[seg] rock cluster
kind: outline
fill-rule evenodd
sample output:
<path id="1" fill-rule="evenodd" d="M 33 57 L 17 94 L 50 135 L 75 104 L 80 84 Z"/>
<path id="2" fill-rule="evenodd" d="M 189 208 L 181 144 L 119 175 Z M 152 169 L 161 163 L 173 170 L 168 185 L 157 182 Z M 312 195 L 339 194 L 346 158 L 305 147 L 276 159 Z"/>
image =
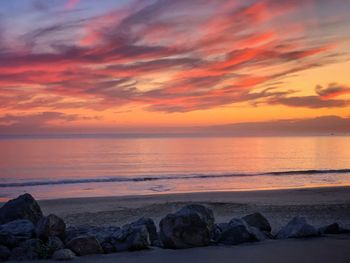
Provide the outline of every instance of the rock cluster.
<path id="1" fill-rule="evenodd" d="M 260 213 L 251 214 L 241 218 L 234 218 L 227 223 L 215 224 L 215 219 L 212 210 L 202 205 L 187 205 L 175 213 L 169 214 L 160 221 L 158 233 L 157 227 L 151 218 L 143 218 L 121 227 L 114 226 L 102 227 L 85 226 L 67 227 L 64 221 L 59 217 L 53 214 L 46 216 L 42 214 L 40 207 L 31 195 L 26 194 L 6 203 L 0 210 L 0 262 L 8 260 L 32 260 L 52 258 L 56 260 L 68 260 L 73 259 L 77 256 L 147 249 L 152 246 L 174 249 L 179 249 L 212 245 L 236 245 L 247 242 L 255 242 L 273 238 L 281 239 L 288 238 L 296 238 L 318 236 L 324 234 L 335 234 L 344 233 L 349 231 L 336 223 L 317 229 L 311 225 L 302 217 L 295 217 L 274 236 L 271 232 L 271 226 L 268 220 Z"/>

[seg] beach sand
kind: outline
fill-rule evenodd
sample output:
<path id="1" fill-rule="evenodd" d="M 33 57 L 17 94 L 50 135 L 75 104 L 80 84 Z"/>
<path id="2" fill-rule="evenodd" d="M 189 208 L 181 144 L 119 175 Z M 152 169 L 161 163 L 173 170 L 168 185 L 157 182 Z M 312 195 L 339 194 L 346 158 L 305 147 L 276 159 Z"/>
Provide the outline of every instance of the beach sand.
<path id="1" fill-rule="evenodd" d="M 256 243 L 251 243 L 234 246 L 224 246 L 208 247 L 178 250 L 153 249 L 135 252 L 127 252 L 104 255 L 94 255 L 77 258 L 74 262 L 97 263 L 95 262 L 112 263 L 116 262 L 121 263 L 183 263 L 191 262 L 210 263 L 269 263 L 273 262 L 284 263 L 310 263 L 314 262 L 319 263 L 348 263 L 350 256 L 350 235 L 334 235 L 332 236 L 318 238 L 279 240 L 273 240 Z M 53 260 L 43 262 L 58 262 Z"/>
<path id="2" fill-rule="evenodd" d="M 74 198 L 70 199 L 43 200 L 39 202 L 45 214 L 54 213 L 63 218 L 68 225 L 122 225 L 142 217 L 152 217 L 156 223 L 167 214 L 178 210 L 186 204 L 197 203 L 205 205 L 213 210 L 217 223 L 227 222 L 234 217 L 240 217 L 258 211 L 263 213 L 269 220 L 273 228 L 273 232 L 277 231 L 293 217 L 297 215 L 306 216 L 310 223 L 318 227 L 336 221 L 350 226 L 350 187 L 324 187 L 322 188 L 310 188 L 298 189 L 231 192 L 212 192 L 158 195 L 123 197 Z"/>
<path id="3" fill-rule="evenodd" d="M 232 217 L 239 217 L 253 212 L 260 211 L 269 219 L 275 233 L 294 216 L 299 215 L 306 216 L 309 222 L 317 227 L 334 222 L 339 222 L 350 227 L 350 187 L 325 187 L 319 188 L 233 192 L 193 193 L 126 197 L 80 198 L 48 200 L 43 200 L 39 202 L 45 214 L 54 213 L 62 217 L 68 225 L 122 225 L 137 219 L 143 216 L 152 218 L 158 223 L 160 219 L 170 212 L 175 212 L 183 206 L 190 203 L 196 203 L 203 204 L 213 209 L 217 223 L 229 221 Z M 126 263 L 165 262 L 169 263 L 188 262 L 216 263 L 235 262 L 309 262 L 349 262 L 350 256 L 350 234 L 341 234 L 315 238 L 280 240 L 271 240 L 234 246 L 216 246 L 179 250 L 173 250 L 154 248 L 145 251 L 116 253 L 108 255 L 95 255 L 77 258 L 74 262 L 115 262 Z"/>

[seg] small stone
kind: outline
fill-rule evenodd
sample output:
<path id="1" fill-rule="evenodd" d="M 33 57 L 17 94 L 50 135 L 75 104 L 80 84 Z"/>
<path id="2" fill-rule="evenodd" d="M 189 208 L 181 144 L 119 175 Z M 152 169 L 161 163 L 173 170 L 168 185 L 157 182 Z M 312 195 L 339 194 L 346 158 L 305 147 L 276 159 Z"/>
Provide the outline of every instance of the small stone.
<path id="1" fill-rule="evenodd" d="M 53 254 L 52 258 L 55 260 L 71 260 L 75 258 L 76 256 L 74 252 L 69 249 L 61 249 L 59 250 L 58 250 Z"/>

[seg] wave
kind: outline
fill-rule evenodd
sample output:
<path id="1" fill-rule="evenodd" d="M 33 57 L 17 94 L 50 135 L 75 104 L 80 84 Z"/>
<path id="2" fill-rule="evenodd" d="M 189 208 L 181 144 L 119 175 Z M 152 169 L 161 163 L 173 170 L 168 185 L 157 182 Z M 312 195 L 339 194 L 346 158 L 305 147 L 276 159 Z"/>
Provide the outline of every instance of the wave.
<path id="1" fill-rule="evenodd" d="M 0 188 L 15 187 L 37 186 L 54 185 L 76 184 L 95 183 L 112 183 L 135 182 L 160 181 L 161 180 L 177 180 L 200 179 L 204 179 L 227 178 L 234 177 L 257 176 L 272 176 L 295 175 L 300 175 L 323 174 L 339 174 L 350 173 L 350 169 L 327 169 L 323 170 L 299 170 L 281 171 L 258 173 L 241 173 L 219 174 L 198 174 L 176 175 L 154 176 L 128 177 L 88 178 L 90 179 L 76 179 L 54 180 L 32 181 L 18 182 L 0 183 Z"/>

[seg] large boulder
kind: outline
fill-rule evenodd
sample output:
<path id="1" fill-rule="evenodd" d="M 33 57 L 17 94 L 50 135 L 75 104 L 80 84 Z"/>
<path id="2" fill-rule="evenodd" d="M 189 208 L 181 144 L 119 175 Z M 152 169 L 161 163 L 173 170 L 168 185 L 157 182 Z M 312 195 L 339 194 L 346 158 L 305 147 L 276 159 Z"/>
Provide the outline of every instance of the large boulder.
<path id="1" fill-rule="evenodd" d="M 61 249 L 57 251 L 53 254 L 52 258 L 55 260 L 71 260 L 75 258 L 76 256 L 74 252 L 69 249 Z"/>
<path id="2" fill-rule="evenodd" d="M 149 235 L 148 228 L 144 225 L 136 225 L 128 224 L 124 226 L 123 225 L 122 229 L 114 233 L 111 239 L 111 243 L 117 251 L 133 251 L 147 249 L 151 245 Z"/>
<path id="3" fill-rule="evenodd" d="M 4 245 L 8 247 L 13 247 L 20 243 L 20 242 L 31 238 L 34 236 L 34 232 L 35 228 L 32 222 L 28 220 L 16 220 L 11 222 L 4 224 L 0 226 L 0 244 Z"/>
<path id="4" fill-rule="evenodd" d="M 269 222 L 261 213 L 257 212 L 257 213 L 250 214 L 242 218 L 245 222 L 246 221 L 249 226 L 257 228 L 261 231 L 267 232 L 271 232 L 271 226 Z"/>
<path id="5" fill-rule="evenodd" d="M 244 220 L 238 218 L 234 218 L 227 224 L 221 224 L 217 226 L 221 229 L 221 233 L 218 238 L 216 242 L 227 245 L 236 245 L 247 242 L 257 241 L 262 239 L 259 235 L 263 236 L 263 234 L 259 229 L 250 227 L 249 226 Z"/>
<path id="6" fill-rule="evenodd" d="M 18 219 L 27 219 L 31 221 L 35 224 L 43 217 L 43 215 L 40 207 L 33 197 L 29 194 L 24 194 L 14 199 L 9 201 L 3 205 L 0 209 L 0 224 L 4 224 Z"/>
<path id="7" fill-rule="evenodd" d="M 10 257 L 11 253 L 11 252 L 7 247 L 0 245 L 0 262 L 5 261 Z"/>
<path id="8" fill-rule="evenodd" d="M 145 218 L 143 217 L 136 221 L 130 224 L 133 226 L 145 226 L 149 234 L 149 238 L 151 243 L 151 245 L 155 245 L 157 242 L 159 238 L 158 237 L 157 228 L 152 218 Z"/>
<path id="9" fill-rule="evenodd" d="M 64 233 L 65 233 L 66 225 L 64 221 L 59 217 L 53 214 L 50 214 L 49 216 L 41 218 L 38 223 L 36 229 L 36 234 L 38 237 L 47 240 L 50 236 L 54 236 L 63 237 Z"/>
<path id="10" fill-rule="evenodd" d="M 334 223 L 320 228 L 319 231 L 320 233 L 325 234 L 339 234 L 348 233 L 349 231 L 349 230 L 343 227 L 338 223 Z"/>
<path id="11" fill-rule="evenodd" d="M 211 210 L 201 205 L 188 205 L 183 208 L 174 214 L 169 214 L 160 221 L 160 238 L 165 248 L 170 248 L 177 249 L 195 247 L 206 246 L 210 244 L 214 227 L 214 216 Z"/>
<path id="12" fill-rule="evenodd" d="M 51 255 L 49 249 L 45 245 L 42 240 L 38 239 L 29 239 L 19 244 L 19 246 L 14 248 L 11 252 L 10 260 L 31 260 L 46 259 L 50 257 Z"/>
<path id="13" fill-rule="evenodd" d="M 319 233 L 316 228 L 307 223 L 306 218 L 298 216 L 296 217 L 295 217 L 285 226 L 278 232 L 276 237 L 279 239 L 294 238 L 310 237 L 319 235 Z"/>
<path id="14" fill-rule="evenodd" d="M 93 254 L 99 254 L 103 253 L 103 250 L 100 244 L 95 237 L 89 236 L 81 236 L 71 239 L 67 244 L 67 248 L 71 249 L 73 252 L 80 256 L 88 255 Z"/>

